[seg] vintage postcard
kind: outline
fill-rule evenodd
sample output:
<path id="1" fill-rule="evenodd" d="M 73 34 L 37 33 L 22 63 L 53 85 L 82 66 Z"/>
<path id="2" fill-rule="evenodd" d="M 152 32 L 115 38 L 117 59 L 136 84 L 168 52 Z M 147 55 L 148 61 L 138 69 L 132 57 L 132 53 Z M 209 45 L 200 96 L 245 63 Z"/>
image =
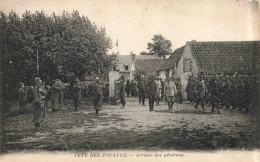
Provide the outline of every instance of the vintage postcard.
<path id="1" fill-rule="evenodd" d="M 0 128 L 0 161 L 141 161 L 259 161 L 259 140 L 260 136 L 259 117 L 259 65 L 260 61 L 259 16 L 259 0 L 84 0 L 0 0 L 0 69 L 1 73 L 0 82 L 1 113 Z"/>

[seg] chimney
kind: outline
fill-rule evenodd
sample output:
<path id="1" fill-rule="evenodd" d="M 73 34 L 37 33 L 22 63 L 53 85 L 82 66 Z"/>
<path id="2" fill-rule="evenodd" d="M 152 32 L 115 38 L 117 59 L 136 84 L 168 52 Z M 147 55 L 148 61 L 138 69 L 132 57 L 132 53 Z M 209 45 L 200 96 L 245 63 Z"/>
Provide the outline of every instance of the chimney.
<path id="1" fill-rule="evenodd" d="M 135 62 L 136 60 L 136 54 L 135 54 L 132 52 L 130 52 L 131 58 L 132 58 L 132 62 Z"/>

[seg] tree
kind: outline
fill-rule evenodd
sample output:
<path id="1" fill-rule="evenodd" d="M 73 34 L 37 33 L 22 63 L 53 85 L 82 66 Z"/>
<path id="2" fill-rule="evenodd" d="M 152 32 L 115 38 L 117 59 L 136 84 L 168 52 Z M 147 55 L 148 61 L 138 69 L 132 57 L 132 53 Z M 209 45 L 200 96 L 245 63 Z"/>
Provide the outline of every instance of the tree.
<path id="1" fill-rule="evenodd" d="M 140 80 L 141 79 L 141 75 L 143 75 L 146 79 L 146 71 L 145 73 L 144 69 L 137 68 L 134 74 L 135 81 L 136 80 Z"/>
<path id="2" fill-rule="evenodd" d="M 172 48 L 171 50 L 172 45 L 170 41 L 170 40 L 165 39 L 162 35 L 154 35 L 154 37 L 152 39 L 153 42 L 151 44 L 149 41 L 148 45 L 148 49 L 152 55 L 157 55 L 157 56 L 165 58 L 167 54 L 168 55 L 171 54 L 172 50 Z"/>
<path id="3" fill-rule="evenodd" d="M 139 53 L 141 54 L 139 55 L 151 55 L 153 54 L 143 51 Z"/>

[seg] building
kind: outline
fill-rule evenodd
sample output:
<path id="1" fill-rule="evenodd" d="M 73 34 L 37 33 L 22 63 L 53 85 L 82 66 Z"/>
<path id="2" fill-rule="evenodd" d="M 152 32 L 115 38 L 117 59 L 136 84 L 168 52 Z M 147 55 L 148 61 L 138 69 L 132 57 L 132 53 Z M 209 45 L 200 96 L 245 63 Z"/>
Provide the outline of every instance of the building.
<path id="1" fill-rule="evenodd" d="M 161 58 L 153 55 L 139 55 L 133 54 L 131 51 L 130 55 L 119 55 L 118 57 L 118 61 L 117 70 L 119 71 L 120 75 L 124 77 L 126 81 L 127 79 L 132 80 L 134 79 L 134 73 L 136 70 L 136 62 L 139 69 L 140 67 L 140 63 L 145 62 L 147 61 L 145 60 L 162 60 Z M 156 74 L 156 69 L 155 72 Z"/>
<path id="2" fill-rule="evenodd" d="M 190 41 L 192 42 L 187 42 L 185 46 L 178 49 L 174 51 L 173 55 L 167 60 L 170 65 L 162 68 L 166 68 L 166 70 L 172 69 L 172 77 L 180 79 L 183 86 L 184 98 L 186 98 L 186 87 L 188 82 L 188 78 L 193 75 L 195 77 L 202 72 L 206 74 L 228 74 L 233 75 L 235 72 L 240 73 L 255 74 L 259 69 L 259 49 L 260 41 L 249 41 L 237 42 L 233 41 L 225 42 L 202 42 Z M 168 60 L 171 58 L 170 62 Z M 179 54 L 181 57 L 179 58 Z"/>
<path id="3" fill-rule="evenodd" d="M 184 47 L 186 46 L 183 46 L 179 48 L 174 51 L 171 55 L 159 69 L 158 72 L 159 77 L 163 79 L 164 81 L 168 75 L 168 77 L 173 77 L 176 72 L 177 67 L 180 59 L 184 50 Z"/>
<path id="4" fill-rule="evenodd" d="M 165 65 L 166 60 L 164 59 L 148 59 L 146 60 L 136 60 L 135 65 L 136 70 L 140 70 L 145 72 L 147 76 L 156 76 L 158 75 L 158 71 L 161 67 L 164 63 Z"/>

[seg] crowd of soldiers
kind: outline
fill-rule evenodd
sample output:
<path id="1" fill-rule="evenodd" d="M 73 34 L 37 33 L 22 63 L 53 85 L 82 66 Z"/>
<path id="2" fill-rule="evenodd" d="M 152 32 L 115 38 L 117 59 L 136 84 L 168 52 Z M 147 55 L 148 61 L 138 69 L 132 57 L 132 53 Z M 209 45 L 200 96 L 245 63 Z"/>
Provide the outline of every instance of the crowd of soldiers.
<path id="1" fill-rule="evenodd" d="M 198 105 L 201 104 L 202 110 L 205 111 L 205 104 L 211 105 L 211 112 L 215 112 L 215 107 L 219 114 L 221 108 L 229 109 L 233 110 L 237 109 L 242 111 L 243 107 L 247 113 L 250 109 L 250 108 L 256 105 L 258 94 L 257 89 L 258 83 L 255 75 L 243 75 L 235 73 L 234 75 L 209 75 L 201 73 L 198 78 L 191 76 L 188 81 L 188 84 L 186 88 L 187 96 L 188 101 L 195 103 L 195 108 L 198 109 Z M 74 104 L 75 111 L 77 111 L 81 103 L 82 95 L 85 97 L 91 87 L 92 93 L 91 95 L 93 98 L 96 115 L 98 115 L 104 99 L 104 87 L 100 82 L 100 80 L 97 76 L 93 82 L 80 82 L 78 78 L 75 79 L 73 86 L 67 83 L 64 83 L 58 79 L 50 86 L 46 85 L 38 76 L 35 80 L 35 84 L 32 88 L 25 87 L 23 83 L 20 83 L 19 94 L 19 100 L 20 110 L 25 109 L 27 104 L 27 91 L 31 88 L 33 101 L 33 122 L 35 125 L 35 129 L 40 129 L 40 124 L 43 120 L 47 108 L 51 107 L 53 113 L 59 111 L 63 106 L 63 102 L 64 95 L 66 96 L 69 90 L 69 86 L 72 90 L 72 97 Z M 133 80 L 134 81 L 127 80 L 125 84 L 124 78 L 121 79 L 119 94 L 122 108 L 125 108 L 126 103 L 125 96 L 139 97 L 139 105 L 145 105 L 145 99 L 148 98 L 149 102 L 149 110 L 154 112 L 154 104 L 155 102 L 157 107 L 164 98 L 167 103 L 169 111 L 172 111 L 174 102 L 182 103 L 182 85 L 180 80 L 171 80 L 168 76 L 164 82 L 161 78 L 152 76 L 147 79 L 145 79 L 143 75 L 137 81 Z M 51 105 L 47 105 L 49 100 L 50 100 Z"/>
<path id="2" fill-rule="evenodd" d="M 139 101 L 139 105 L 145 105 L 145 99 L 148 98 L 149 102 L 149 109 L 150 111 L 154 111 L 154 104 L 155 102 L 157 107 L 164 98 L 167 103 L 168 103 L 168 108 L 170 112 L 173 108 L 173 103 L 177 101 L 178 99 L 178 102 L 182 101 L 182 93 L 181 88 L 182 90 L 181 84 L 180 82 L 176 80 L 175 82 L 171 81 L 171 80 L 168 76 L 165 83 L 158 75 L 155 79 L 155 76 L 150 76 L 147 80 L 142 74 L 141 77 L 137 80 L 137 84 L 134 80 L 130 83 L 130 80 L 127 80 L 125 85 L 124 82 L 124 78 L 122 77 L 121 79 L 119 95 L 120 95 L 120 101 L 122 105 L 122 108 L 125 108 L 126 103 L 125 98 L 125 91 L 127 95 L 128 98 L 130 96 L 130 92 L 132 97 L 137 97 L 138 95 Z M 177 84 L 177 89 L 176 87 Z"/>
<path id="3" fill-rule="evenodd" d="M 225 109 L 230 109 L 231 111 L 237 109 L 241 111 L 241 113 L 244 108 L 247 113 L 252 107 L 256 105 L 258 93 L 257 90 L 258 90 L 257 86 L 258 86 L 257 80 L 255 75 L 251 75 L 234 73 L 233 75 L 222 74 L 218 75 L 209 75 L 201 73 L 198 78 L 191 76 L 188 81 L 188 84 L 186 89 L 188 101 L 196 103 L 194 108 L 198 108 L 198 104 L 201 104 L 203 110 L 205 110 L 204 103 L 212 106 L 211 112 L 215 112 L 214 111 L 216 107 L 217 112 L 220 113 L 220 109 L 224 108 Z"/>

